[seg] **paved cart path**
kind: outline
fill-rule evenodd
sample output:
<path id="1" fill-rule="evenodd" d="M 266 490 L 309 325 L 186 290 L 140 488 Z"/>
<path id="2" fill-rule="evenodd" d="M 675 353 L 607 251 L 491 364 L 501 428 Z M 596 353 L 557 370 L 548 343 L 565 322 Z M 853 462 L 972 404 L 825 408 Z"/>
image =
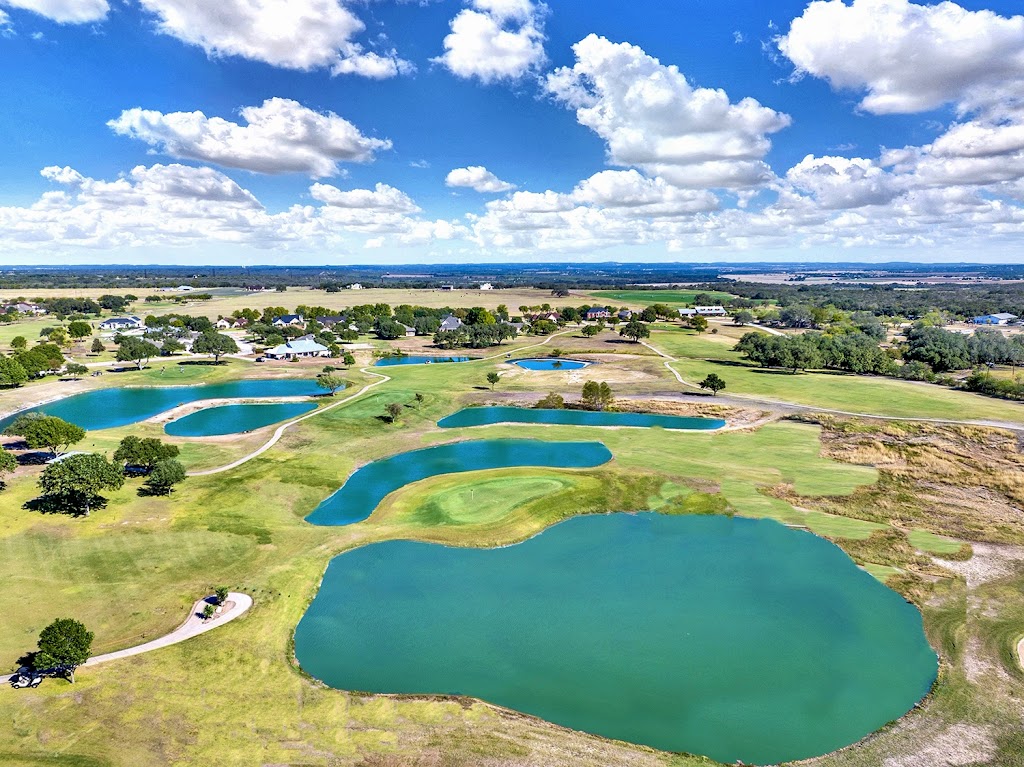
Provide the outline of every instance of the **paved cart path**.
<path id="1" fill-rule="evenodd" d="M 225 602 L 224 609 L 221 614 L 207 621 L 201 617 L 201 611 L 212 597 L 207 597 L 198 601 L 193 605 L 188 617 L 184 623 L 172 632 L 146 643 L 121 650 L 92 657 L 83 665 L 86 667 L 145 653 L 182 642 L 217 628 L 233 620 L 248 611 L 253 605 L 253 599 L 245 593 L 230 592 Z M 7 683 L 13 675 L 0 676 L 0 683 Z"/>

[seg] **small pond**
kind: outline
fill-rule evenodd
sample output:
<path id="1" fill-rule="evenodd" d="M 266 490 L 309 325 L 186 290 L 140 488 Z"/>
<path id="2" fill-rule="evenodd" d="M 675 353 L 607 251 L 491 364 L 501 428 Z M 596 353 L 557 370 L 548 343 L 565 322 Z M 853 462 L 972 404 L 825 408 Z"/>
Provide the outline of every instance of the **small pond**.
<path id="1" fill-rule="evenodd" d="M 97 430 L 118 427 L 142 421 L 178 406 L 201 400 L 228 398 L 261 398 L 311 396 L 324 393 L 312 379 L 252 379 L 214 384 L 173 387 L 115 387 L 95 390 L 75 395 L 22 412 L 40 412 L 58 417 L 78 425 L 87 430 Z M 0 431 L 10 424 L 18 414 L 0 420 Z"/>
<path id="2" fill-rule="evenodd" d="M 386 357 L 377 361 L 374 366 L 379 367 L 385 367 L 409 365 L 431 364 L 465 362 L 470 361 L 472 358 L 465 356 L 450 356 L 446 357 L 411 355 Z"/>
<path id="3" fill-rule="evenodd" d="M 627 427 L 659 427 L 672 430 L 715 430 L 725 426 L 727 422 L 719 419 L 636 413 L 601 412 L 576 410 L 505 407 L 474 407 L 461 410 L 439 421 L 438 426 L 442 428 L 472 427 L 504 423 L 549 424 L 580 426 Z"/>
<path id="4" fill-rule="evenodd" d="M 455 694 L 472 696 L 578 730 L 666 750 L 704 754 L 724 763 L 772 764 L 816 756 L 846 746 L 903 715 L 928 692 L 937 674 L 937 657 L 925 639 L 920 612 L 858 567 L 833 543 L 768 520 L 647 514 L 587 516 L 570 519 L 523 543 L 488 551 L 401 541 L 377 543 L 339 555 L 330 563 L 319 592 L 295 631 L 295 653 L 304 670 L 335 688 L 393 694 Z"/>
<path id="5" fill-rule="evenodd" d="M 309 402 L 290 402 L 270 404 L 246 404 L 230 405 L 208 408 L 195 412 L 165 424 L 165 432 L 170 435 L 181 437 L 196 437 L 215 436 L 248 432 L 279 422 L 292 419 L 316 409 L 317 404 Z"/>
<path id="6" fill-rule="evenodd" d="M 550 442 L 534 440 L 505 439 L 456 442 L 404 453 L 370 463 L 356 470 L 340 489 L 320 504 L 306 519 L 316 525 L 346 525 L 365 520 L 388 494 L 408 484 L 437 475 L 510 467 L 589 468 L 611 461 L 612 453 L 601 442 Z"/>
<path id="7" fill-rule="evenodd" d="M 525 369 L 533 371 L 550 371 L 557 370 L 568 371 L 581 369 L 587 367 L 593 363 L 576 360 L 556 358 L 539 358 L 537 359 L 514 360 L 513 364 Z"/>

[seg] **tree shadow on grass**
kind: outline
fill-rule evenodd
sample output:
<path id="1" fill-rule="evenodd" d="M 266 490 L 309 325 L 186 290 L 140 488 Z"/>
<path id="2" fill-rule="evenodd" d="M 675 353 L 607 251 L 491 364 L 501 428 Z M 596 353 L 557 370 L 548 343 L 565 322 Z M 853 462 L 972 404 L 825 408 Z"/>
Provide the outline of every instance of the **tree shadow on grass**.
<path id="1" fill-rule="evenodd" d="M 151 486 L 144 484 L 137 489 L 137 495 L 140 497 L 166 497 L 170 496 L 174 489 L 165 490 L 151 487 Z"/>
<path id="2" fill-rule="evenodd" d="M 54 494 L 44 494 L 27 501 L 23 505 L 24 509 L 45 514 L 63 514 L 76 517 L 85 515 L 86 511 L 84 499 L 76 495 Z M 103 510 L 108 504 L 108 500 L 101 496 L 92 496 L 89 500 L 89 511 Z"/>

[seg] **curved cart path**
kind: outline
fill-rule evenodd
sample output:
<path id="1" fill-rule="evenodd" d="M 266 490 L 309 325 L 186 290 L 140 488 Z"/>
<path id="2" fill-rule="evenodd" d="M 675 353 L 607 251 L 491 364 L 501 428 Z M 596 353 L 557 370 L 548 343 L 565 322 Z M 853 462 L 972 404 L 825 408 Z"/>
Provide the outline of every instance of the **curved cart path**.
<path id="1" fill-rule="evenodd" d="M 378 373 L 368 368 L 361 368 L 361 372 L 374 376 L 381 379 L 368 384 L 357 392 L 326 407 L 320 408 L 300 417 L 279 426 L 269 440 L 256 450 L 229 464 L 212 469 L 187 473 L 192 477 L 216 475 L 234 469 L 257 457 L 274 446 L 289 428 L 308 419 L 315 417 L 362 396 L 372 389 L 391 380 L 389 376 Z M 518 348 L 515 353 L 545 345 L 555 338 L 571 331 L 553 334 L 540 343 Z M 497 359 L 505 357 L 506 353 L 502 352 L 497 354 L 473 360 L 463 364 L 469 364 Z"/>
<path id="2" fill-rule="evenodd" d="M 201 611 L 211 597 L 203 598 L 194 604 L 186 621 L 174 631 L 147 643 L 90 658 L 83 666 L 92 666 L 107 662 L 141 654 L 179 643 L 212 630 L 233 620 L 248 611 L 253 605 L 253 599 L 245 593 L 230 592 L 225 602 L 227 609 L 217 616 L 208 621 L 201 618 Z M 13 675 L 0 676 L 0 683 L 7 683 Z"/>
<path id="3" fill-rule="evenodd" d="M 807 405 L 787 401 L 764 398 L 755 395 L 733 394 L 719 395 L 708 401 L 699 386 L 684 379 L 679 372 L 672 367 L 672 363 L 678 360 L 648 343 L 641 341 L 642 344 L 663 358 L 666 369 L 670 371 L 679 383 L 691 389 L 702 392 L 701 397 L 702 401 L 718 404 L 732 404 L 745 405 L 750 403 L 759 404 L 791 413 L 825 413 L 886 421 L 897 421 L 972 426 L 981 426 L 999 428 L 1024 433 L 1024 424 L 997 420 L 969 420 L 902 416 L 890 416 Z M 681 394 L 677 398 L 687 398 L 689 395 Z"/>

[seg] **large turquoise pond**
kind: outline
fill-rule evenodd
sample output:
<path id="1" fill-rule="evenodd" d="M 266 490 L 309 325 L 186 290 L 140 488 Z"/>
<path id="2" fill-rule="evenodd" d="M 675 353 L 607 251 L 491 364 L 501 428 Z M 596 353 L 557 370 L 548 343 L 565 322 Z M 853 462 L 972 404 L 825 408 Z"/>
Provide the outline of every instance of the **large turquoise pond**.
<path id="1" fill-rule="evenodd" d="M 165 431 L 168 435 L 183 437 L 194 437 L 215 436 L 247 432 L 294 418 L 316 409 L 317 404 L 308 402 L 287 402 L 289 403 L 229 405 L 204 409 L 165 424 Z"/>
<path id="2" fill-rule="evenodd" d="M 115 387 L 84 392 L 30 410 L 53 415 L 76 424 L 87 430 L 107 429 L 136 423 L 178 406 L 205 399 L 308 396 L 323 394 L 313 379 L 254 379 L 214 384 L 176 387 Z M 0 420 L 0 430 L 7 427 L 16 415 Z"/>
<path id="3" fill-rule="evenodd" d="M 472 358 L 465 356 L 453 356 L 445 357 L 410 355 L 387 357 L 378 360 L 374 366 L 383 367 L 411 365 L 462 362 L 470 361 Z"/>
<path id="4" fill-rule="evenodd" d="M 601 442 L 552 442 L 532 440 L 505 439 L 458 442 L 404 453 L 370 463 L 355 471 L 341 488 L 318 506 L 306 519 L 316 525 L 346 525 L 365 520 L 388 494 L 408 484 L 437 475 L 491 469 L 516 467 L 587 468 L 604 464 L 612 458 L 611 452 Z"/>
<path id="5" fill-rule="evenodd" d="M 937 672 L 937 658 L 925 639 L 919 611 L 862 570 L 831 542 L 768 520 L 618 514 L 573 518 L 520 545 L 491 550 L 474 550 L 403 541 L 377 543 L 338 556 L 330 563 L 319 592 L 295 631 L 295 652 L 304 670 L 336 688 L 382 693 L 470 695 L 578 730 L 666 750 L 699 753 L 727 763 L 769 764 L 815 756 L 848 745 L 904 714 L 929 691 Z"/>
<path id="6" fill-rule="evenodd" d="M 514 360 L 513 364 L 525 369 L 533 371 L 545 371 L 560 370 L 564 371 L 577 370 L 587 367 L 593 363 L 575 360 L 555 358 L 541 358 L 535 359 Z"/>
<path id="7" fill-rule="evenodd" d="M 620 413 L 554 409 L 544 409 L 508 407 L 475 407 L 461 410 L 439 421 L 438 426 L 442 428 L 472 427 L 504 423 L 547 424 L 582 426 L 625 427 L 658 427 L 675 430 L 715 430 L 726 426 L 726 421 L 718 419 L 634 413 Z"/>

